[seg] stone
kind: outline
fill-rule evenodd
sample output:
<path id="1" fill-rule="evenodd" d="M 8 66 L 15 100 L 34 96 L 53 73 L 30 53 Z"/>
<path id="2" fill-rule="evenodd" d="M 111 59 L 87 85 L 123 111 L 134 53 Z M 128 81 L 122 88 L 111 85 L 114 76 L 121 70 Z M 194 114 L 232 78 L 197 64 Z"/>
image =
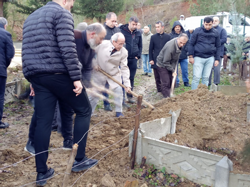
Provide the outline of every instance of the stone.
<path id="1" fill-rule="evenodd" d="M 112 178 L 109 174 L 106 174 L 101 180 L 101 184 L 106 187 L 116 187 L 116 186 Z"/>
<path id="2" fill-rule="evenodd" d="M 229 178 L 230 172 L 232 168 L 231 162 L 229 160 L 227 156 L 225 156 L 216 164 L 215 177 L 215 183 L 214 187 L 228 187 L 229 185 Z"/>
<path id="3" fill-rule="evenodd" d="M 173 111 L 168 112 L 172 115 L 171 125 L 170 134 L 175 134 L 176 128 L 176 124 L 178 117 L 174 111 Z"/>
<path id="4" fill-rule="evenodd" d="M 250 102 L 248 102 L 247 105 L 247 122 L 250 122 Z"/>
<path id="5" fill-rule="evenodd" d="M 148 187 L 146 183 L 145 183 L 140 187 Z"/>

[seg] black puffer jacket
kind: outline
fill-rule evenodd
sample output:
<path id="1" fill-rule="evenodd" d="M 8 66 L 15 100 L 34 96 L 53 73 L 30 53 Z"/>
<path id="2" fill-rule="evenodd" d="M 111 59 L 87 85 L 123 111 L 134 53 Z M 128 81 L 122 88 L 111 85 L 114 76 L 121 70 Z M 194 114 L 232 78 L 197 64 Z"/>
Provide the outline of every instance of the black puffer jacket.
<path id="1" fill-rule="evenodd" d="M 37 10 L 28 17 L 24 23 L 23 32 L 22 58 L 23 64 L 23 71 L 24 75 L 27 79 L 32 76 L 39 74 L 47 74 L 62 73 L 69 74 L 72 80 L 72 81 L 81 80 L 81 65 L 78 59 L 76 50 L 76 46 L 74 36 L 74 22 L 71 13 L 63 8 L 58 4 L 54 2 L 48 2 L 46 5 Z"/>
<path id="2" fill-rule="evenodd" d="M 171 39 L 178 37 L 181 33 L 185 33 L 187 34 L 179 21 L 175 21 L 172 28 L 172 32 L 170 34 Z M 185 44 L 186 45 L 182 47 L 181 53 L 179 59 L 180 60 L 187 59 L 188 47 L 188 42 Z M 181 28 L 181 32 L 178 34 L 176 33 L 174 29 L 178 24 Z"/>
<path id="3" fill-rule="evenodd" d="M 7 68 L 10 64 L 11 60 L 14 56 L 15 51 L 14 49 L 12 40 L 11 35 L 8 31 L 5 30 L 3 25 L 1 23 L 0 26 L 0 76 L 7 77 Z"/>
<path id="4" fill-rule="evenodd" d="M 105 24 L 107 23 L 104 23 L 104 27 L 105 27 L 107 33 L 104 39 L 105 40 L 110 40 L 113 34 L 114 35 L 116 33 L 120 32 L 120 28 L 117 27 L 111 28 L 110 27 Z"/>
<path id="5" fill-rule="evenodd" d="M 120 30 L 121 28 L 121 31 L 125 37 L 126 48 L 128 52 L 128 58 L 130 59 L 134 59 L 136 56 L 139 59 L 141 57 L 142 49 L 142 37 L 140 31 L 136 30 L 138 29 L 134 30 L 131 34 L 131 32 L 128 27 L 128 24 L 124 25 L 121 25 Z"/>

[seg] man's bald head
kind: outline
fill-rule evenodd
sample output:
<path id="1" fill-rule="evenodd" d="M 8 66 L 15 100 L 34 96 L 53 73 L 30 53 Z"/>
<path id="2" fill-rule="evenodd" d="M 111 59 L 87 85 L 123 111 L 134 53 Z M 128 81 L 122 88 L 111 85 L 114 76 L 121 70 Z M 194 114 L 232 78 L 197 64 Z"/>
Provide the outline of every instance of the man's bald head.
<path id="1" fill-rule="evenodd" d="M 113 36 L 112 34 L 111 41 L 117 51 L 119 51 L 123 46 L 125 42 L 125 38 L 123 34 L 119 32 L 117 34 L 116 32 Z"/>

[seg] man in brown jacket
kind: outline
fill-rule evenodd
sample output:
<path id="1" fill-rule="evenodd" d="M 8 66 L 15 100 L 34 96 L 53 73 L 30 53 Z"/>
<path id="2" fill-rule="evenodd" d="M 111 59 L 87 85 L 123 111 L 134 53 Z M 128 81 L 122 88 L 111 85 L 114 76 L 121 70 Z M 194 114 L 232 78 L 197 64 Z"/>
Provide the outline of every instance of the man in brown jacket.
<path id="1" fill-rule="evenodd" d="M 172 76 L 176 76 L 177 75 L 175 72 L 177 62 L 178 64 L 179 57 L 181 53 L 181 48 L 186 44 L 188 40 L 188 36 L 183 33 L 178 36 L 178 37 L 173 39 L 166 43 L 157 58 L 157 64 L 156 64 L 159 68 L 159 72 L 161 79 L 161 81 L 162 93 L 165 98 L 170 96 L 171 86 L 172 80 Z"/>
<path id="2" fill-rule="evenodd" d="M 123 46 L 125 42 L 125 36 L 121 33 L 115 33 L 111 38 L 111 40 L 105 40 L 95 49 L 97 56 L 93 61 L 93 65 L 95 70 L 101 69 L 112 76 L 116 80 L 122 83 L 122 75 L 124 84 L 127 88 L 124 90 L 129 93 L 131 87 L 130 82 L 130 72 L 127 63 L 128 52 Z M 122 111 L 122 107 L 123 95 L 121 86 L 120 86 L 112 80 L 107 77 L 100 72 L 94 71 L 92 75 L 94 83 L 100 86 L 104 87 L 107 82 L 111 90 L 115 93 L 114 97 L 116 108 L 115 106 L 116 116 L 117 117 L 123 116 Z M 99 98 L 90 93 L 89 97 L 90 103 L 92 107 L 92 115 L 94 111 L 99 100 Z M 97 91 L 95 87 L 94 89 L 93 91 Z"/>

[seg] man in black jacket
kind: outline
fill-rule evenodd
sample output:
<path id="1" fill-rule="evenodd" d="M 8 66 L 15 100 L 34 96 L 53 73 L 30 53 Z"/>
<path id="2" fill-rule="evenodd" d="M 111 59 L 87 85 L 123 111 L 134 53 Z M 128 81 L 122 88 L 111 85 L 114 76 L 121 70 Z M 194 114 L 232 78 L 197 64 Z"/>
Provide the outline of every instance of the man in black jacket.
<path id="1" fill-rule="evenodd" d="M 156 61 L 157 57 L 164 46 L 170 39 L 170 37 L 168 34 L 164 33 L 164 24 L 162 21 L 158 21 L 155 25 L 157 34 L 155 34 L 152 36 L 151 37 L 149 49 L 149 59 L 151 66 L 151 68 L 153 68 L 156 85 L 157 91 L 160 93 L 162 91 L 161 86 L 161 80 L 159 72 L 159 68 L 156 64 Z"/>
<path id="2" fill-rule="evenodd" d="M 106 16 L 106 22 L 104 24 L 105 30 L 106 28 L 107 33 L 104 39 L 105 40 L 110 40 L 113 34 L 114 35 L 116 33 L 120 32 L 120 28 L 115 26 L 117 22 L 117 15 L 113 12 L 109 12 Z M 112 111 L 112 109 L 109 102 L 107 100 L 103 100 L 104 106 L 104 110 L 108 111 Z M 109 97 L 108 93 L 104 92 L 102 94 L 107 98 Z M 106 89 L 109 89 L 109 85 L 107 83 L 105 86 Z"/>
<path id="3" fill-rule="evenodd" d="M 179 59 L 179 63 L 181 67 L 182 74 L 182 78 L 184 83 L 184 86 L 189 87 L 190 87 L 188 75 L 188 65 L 187 54 L 188 44 L 187 44 L 183 46 L 182 49 Z M 170 34 L 171 39 L 178 37 L 181 33 L 185 33 L 187 34 L 184 29 L 182 25 L 179 21 L 175 21 L 172 28 L 172 32 Z M 179 87 L 179 81 L 180 83 L 178 76 L 178 63 L 177 66 L 177 73 L 176 86 L 174 87 Z"/>
<path id="4" fill-rule="evenodd" d="M 221 46 L 219 50 L 220 50 L 220 56 L 219 65 L 215 67 L 215 65 L 212 69 L 209 79 L 209 85 L 211 85 L 212 81 L 211 82 L 213 72 L 214 74 L 214 84 L 218 85 L 220 82 L 220 75 L 221 65 L 222 59 L 224 55 L 224 45 L 227 41 L 227 32 L 223 27 L 219 26 L 220 21 L 219 18 L 220 17 L 213 17 L 213 24 L 214 30 L 215 28 L 218 32 L 219 33 Z"/>
<path id="5" fill-rule="evenodd" d="M 48 150 L 51 131 L 51 126 L 57 100 L 61 101 L 60 106 L 61 111 L 68 111 L 70 106 L 76 114 L 73 137 L 73 141 L 79 145 L 77 154 L 73 166 L 72 171 L 76 172 L 84 170 L 91 167 L 97 163 L 97 160 L 89 159 L 85 156 L 85 150 L 91 114 L 92 110 L 85 90 L 81 83 L 82 75 L 81 71 L 82 66 L 78 59 L 74 35 L 74 23 L 70 10 L 73 6 L 75 0 L 57 0 L 48 3 L 31 14 L 25 21 L 23 29 L 23 42 L 22 51 L 23 71 L 25 78 L 31 82 L 36 95 L 35 100 L 35 108 L 37 123 L 35 130 L 35 149 L 36 153 L 44 152 L 36 156 L 36 160 L 37 176 L 36 183 L 41 186 L 45 185 L 48 178 L 53 177 L 54 171 L 51 167 L 49 170 L 46 164 L 48 157 Z M 94 32 L 90 37 L 90 46 L 95 47 L 94 39 L 100 38 L 99 44 L 106 34 L 105 31 L 98 34 Z"/>
<path id="6" fill-rule="evenodd" d="M 7 69 L 11 62 L 11 60 L 14 56 L 15 52 L 13 45 L 12 38 L 11 34 L 7 31 L 6 32 L 7 24 L 7 20 L 5 19 L 6 18 L 0 17 L 0 129 L 9 127 L 9 124 L 6 122 L 2 122 L 3 110 L 4 100 L 5 90 L 7 75 Z"/>
<path id="7" fill-rule="evenodd" d="M 134 78 L 136 73 L 137 65 L 137 60 L 141 58 L 142 46 L 142 38 L 141 34 L 137 29 L 138 18 L 136 17 L 131 17 L 128 24 L 123 25 L 120 27 L 121 31 L 125 37 L 126 48 L 128 52 L 128 65 L 130 72 L 130 76 L 131 88 L 133 91 L 134 83 Z M 127 93 L 128 101 L 130 103 L 135 103 L 135 102 L 132 98 L 132 94 Z"/>
<path id="8" fill-rule="evenodd" d="M 219 34 L 216 29 L 213 28 L 213 19 L 210 17 L 205 17 L 204 19 L 204 23 L 202 27 L 196 28 L 194 32 L 188 47 L 189 55 L 189 62 L 194 65 L 193 66 L 193 71 L 192 90 L 197 89 L 197 88 L 199 84 L 200 78 L 202 78 L 202 84 L 208 86 L 209 78 L 213 65 L 216 66 L 219 64 L 220 56 L 220 38 Z"/>

